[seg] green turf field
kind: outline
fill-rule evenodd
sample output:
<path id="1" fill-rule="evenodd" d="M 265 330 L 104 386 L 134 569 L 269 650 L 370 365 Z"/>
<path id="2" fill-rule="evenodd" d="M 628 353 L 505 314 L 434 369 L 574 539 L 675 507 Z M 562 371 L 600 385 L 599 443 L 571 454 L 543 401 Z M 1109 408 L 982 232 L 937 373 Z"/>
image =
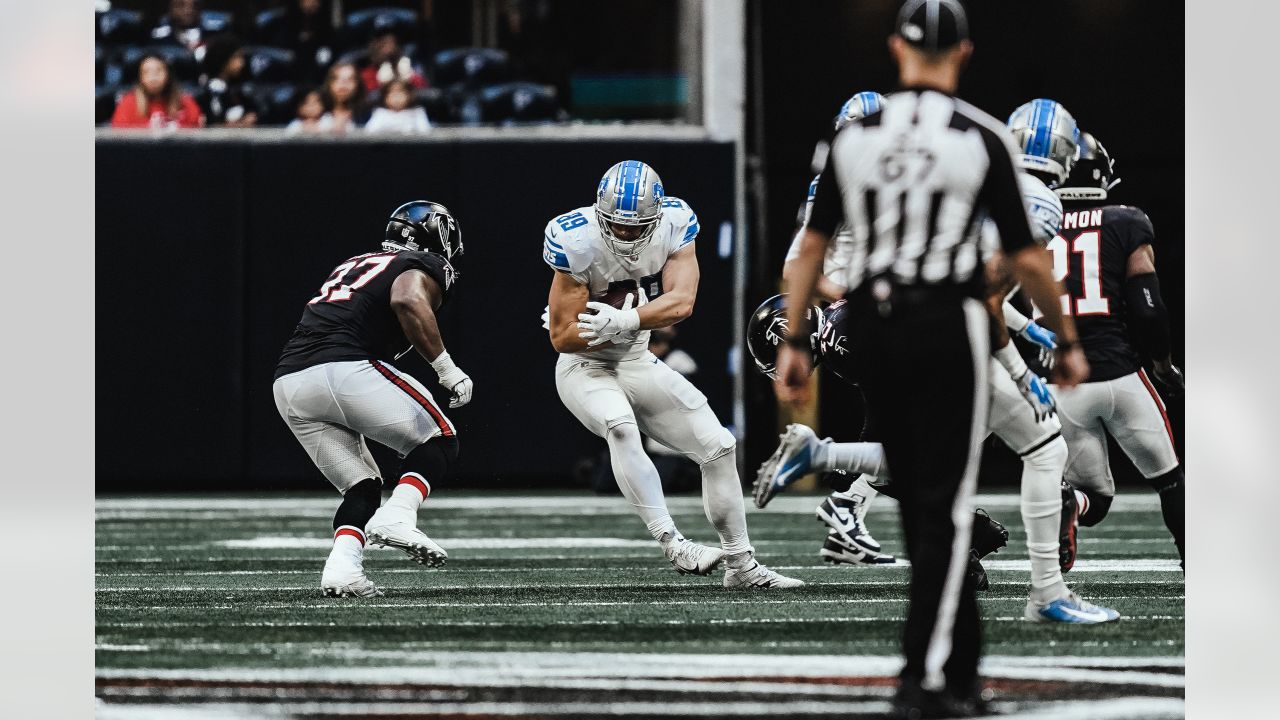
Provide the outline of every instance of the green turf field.
<path id="1" fill-rule="evenodd" d="M 336 497 L 318 494 L 163 498 L 100 498 L 97 509 L 96 650 L 101 717 L 174 717 L 216 711 L 228 717 L 327 717 L 352 712 L 404 716 L 477 713 L 498 716 L 593 716 L 602 708 L 628 716 L 826 715 L 873 716 L 887 708 L 888 677 L 895 674 L 908 567 L 824 567 L 817 555 L 825 530 L 811 515 L 817 496 L 786 496 L 747 517 L 759 559 L 810 584 L 796 591 L 726 592 L 719 579 L 677 576 L 622 498 L 582 495 L 476 495 L 431 500 L 420 515 L 420 526 L 450 552 L 449 565 L 437 571 L 418 567 L 393 550 L 368 551 L 366 573 L 387 592 L 384 598 L 324 599 L 318 589 Z M 1120 610 L 1123 621 L 1100 627 L 1043 626 L 1022 621 L 1028 571 L 1015 495 L 981 495 L 979 503 L 1011 530 L 1011 544 L 986 560 L 992 588 L 980 596 L 987 637 L 985 674 L 1006 710 L 1073 713 L 1078 717 L 1180 717 L 1183 686 L 1184 584 L 1153 495 L 1121 496 L 1103 526 L 1081 530 L 1080 560 L 1067 579 L 1084 597 Z M 696 496 L 670 499 L 676 522 L 689 538 L 710 543 L 715 539 Z M 902 549 L 894 503 L 884 498 L 869 516 L 872 531 L 890 553 Z"/>

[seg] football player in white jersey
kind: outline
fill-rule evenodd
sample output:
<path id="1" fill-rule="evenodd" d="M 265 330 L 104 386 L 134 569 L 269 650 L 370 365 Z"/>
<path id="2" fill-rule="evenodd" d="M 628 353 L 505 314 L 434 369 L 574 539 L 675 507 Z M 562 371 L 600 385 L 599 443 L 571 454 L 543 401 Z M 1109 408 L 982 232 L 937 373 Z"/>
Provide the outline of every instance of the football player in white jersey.
<path id="1" fill-rule="evenodd" d="M 805 583 L 779 574 L 758 563 L 748 537 L 742 488 L 736 468 L 735 437 L 721 425 L 702 392 L 647 350 L 649 330 L 673 325 L 692 315 L 700 276 L 694 245 L 700 227 L 692 209 L 680 199 L 666 196 L 659 175 L 647 165 L 635 160 L 614 164 L 598 183 L 595 204 L 557 216 L 546 225 L 543 258 L 554 270 L 549 296 L 549 334 L 552 345 L 560 354 L 556 369 L 556 388 L 567 409 L 588 429 L 607 441 L 613 471 L 621 490 L 680 574 L 709 575 L 723 562 L 725 588 L 792 588 Z M 658 472 L 644 450 L 641 432 L 688 457 L 701 467 L 704 509 L 721 540 L 721 548 L 706 547 L 683 537 L 667 509 Z"/>

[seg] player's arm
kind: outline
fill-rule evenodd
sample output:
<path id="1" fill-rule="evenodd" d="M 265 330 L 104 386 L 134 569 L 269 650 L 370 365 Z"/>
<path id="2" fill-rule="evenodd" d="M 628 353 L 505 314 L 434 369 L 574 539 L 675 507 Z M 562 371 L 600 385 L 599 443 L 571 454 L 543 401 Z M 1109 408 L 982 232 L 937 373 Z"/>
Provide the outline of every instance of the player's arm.
<path id="1" fill-rule="evenodd" d="M 825 275 L 820 274 L 817 279 L 815 297 L 826 302 L 834 302 L 842 298 L 845 294 L 847 289 L 843 286 L 831 280 Z M 784 262 L 782 277 L 788 288 L 793 287 L 795 280 L 794 259 Z"/>
<path id="2" fill-rule="evenodd" d="M 1127 262 L 1125 287 L 1126 309 L 1126 319 L 1143 351 L 1152 358 L 1155 374 L 1164 383 L 1175 389 L 1181 389 L 1183 385 L 1181 372 L 1173 364 L 1171 356 L 1170 324 L 1167 309 L 1161 297 L 1154 261 L 1154 250 L 1150 244 L 1142 244 L 1131 253 Z"/>
<path id="3" fill-rule="evenodd" d="M 1056 412 L 1056 402 L 1042 378 L 1031 371 L 1011 340 L 1004 315 L 1004 307 L 1008 304 L 1005 298 L 1014 285 L 1011 278 L 1007 282 L 993 287 L 985 298 L 985 303 L 992 321 L 990 325 L 992 355 L 1004 367 L 1036 414 L 1036 420 L 1040 421 Z"/>
<path id="4" fill-rule="evenodd" d="M 444 297 L 439 284 L 426 273 L 420 270 L 408 270 L 397 277 L 391 287 L 390 304 L 405 334 L 417 352 L 423 356 L 437 373 L 440 385 L 451 392 L 450 407 L 460 407 L 470 401 L 472 393 L 472 380 L 456 366 L 446 350 L 439 330 L 435 309 L 439 307 Z"/>
<path id="5" fill-rule="evenodd" d="M 556 351 L 562 353 L 575 353 L 599 350 L 608 346 L 603 344 L 592 346 L 588 345 L 589 340 L 579 337 L 581 331 L 578 326 L 578 315 L 586 312 L 589 295 L 589 288 L 576 280 L 568 273 L 555 270 L 548 298 L 548 327 L 551 344 Z"/>
<path id="6" fill-rule="evenodd" d="M 700 270 L 695 251 L 695 244 L 691 242 L 670 255 L 662 270 L 663 293 L 658 298 L 638 307 L 639 329 L 646 330 L 671 326 L 683 321 L 692 315 L 700 279 Z"/>

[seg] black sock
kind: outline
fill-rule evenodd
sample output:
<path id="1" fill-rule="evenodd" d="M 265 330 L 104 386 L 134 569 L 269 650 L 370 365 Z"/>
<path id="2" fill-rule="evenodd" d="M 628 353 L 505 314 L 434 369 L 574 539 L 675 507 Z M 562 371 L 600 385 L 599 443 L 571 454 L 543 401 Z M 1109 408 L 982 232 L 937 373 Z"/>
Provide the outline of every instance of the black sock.
<path id="1" fill-rule="evenodd" d="M 1089 489 L 1078 488 L 1074 489 L 1083 494 L 1088 500 L 1088 510 L 1079 515 L 1078 524 L 1083 527 L 1090 527 L 1099 523 L 1108 513 L 1113 500 L 1113 496 L 1106 496 Z"/>
<path id="2" fill-rule="evenodd" d="M 366 524 L 380 506 L 382 485 L 381 480 L 377 478 L 367 478 L 348 489 L 333 519 L 333 527 L 335 531 L 342 526 L 356 527 L 362 535 Z"/>
<path id="3" fill-rule="evenodd" d="M 1185 570 L 1184 540 L 1185 520 L 1185 493 L 1183 469 L 1180 465 L 1169 472 L 1149 481 L 1159 494 L 1164 523 L 1172 535 Z"/>

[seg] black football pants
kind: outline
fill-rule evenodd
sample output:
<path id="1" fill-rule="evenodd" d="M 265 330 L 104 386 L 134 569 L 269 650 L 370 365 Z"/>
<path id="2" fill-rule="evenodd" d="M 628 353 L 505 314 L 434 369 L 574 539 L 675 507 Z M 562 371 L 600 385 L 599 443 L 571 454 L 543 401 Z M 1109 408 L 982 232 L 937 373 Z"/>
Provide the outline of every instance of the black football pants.
<path id="1" fill-rule="evenodd" d="M 918 683 L 931 690 L 946 688 L 963 698 L 975 693 L 981 644 L 981 628 L 973 584 L 966 577 L 972 514 L 971 506 L 987 419 L 989 351 L 988 323 L 985 308 L 976 300 L 954 297 L 926 298 L 912 304 L 896 301 L 884 315 L 874 302 L 863 298 L 854 333 L 864 391 L 886 453 L 900 507 L 907 552 L 912 565 L 904 641 L 905 665 L 901 673 L 902 683 Z"/>

